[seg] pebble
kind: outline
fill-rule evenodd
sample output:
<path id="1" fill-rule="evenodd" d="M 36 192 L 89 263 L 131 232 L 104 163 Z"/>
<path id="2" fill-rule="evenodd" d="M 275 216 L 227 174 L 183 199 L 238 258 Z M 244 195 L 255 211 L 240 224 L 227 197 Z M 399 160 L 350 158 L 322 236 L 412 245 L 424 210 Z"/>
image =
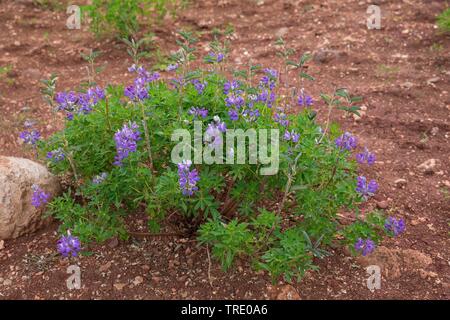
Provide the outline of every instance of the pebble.
<path id="1" fill-rule="evenodd" d="M 4 240 L 0 240 L 0 250 L 4 249 Z"/>
<path id="2" fill-rule="evenodd" d="M 380 209 L 387 209 L 388 207 L 389 206 L 387 201 L 380 201 L 376 203 L 377 208 Z"/>
<path id="3" fill-rule="evenodd" d="M 134 285 L 136 286 L 143 283 L 144 281 L 143 277 L 141 276 L 136 276 L 133 282 Z"/>
<path id="4" fill-rule="evenodd" d="M 394 181 L 395 185 L 399 188 L 404 188 L 406 186 L 407 182 L 407 180 L 402 178 L 400 178 Z"/>
<path id="5" fill-rule="evenodd" d="M 9 279 L 7 279 L 3 281 L 3 285 L 6 286 L 10 286 L 12 283 L 13 282 Z"/>
<path id="6" fill-rule="evenodd" d="M 433 159 L 430 159 L 417 166 L 417 168 L 421 171 L 426 174 L 433 174 L 437 164 L 437 160 L 432 158 Z"/>
<path id="7" fill-rule="evenodd" d="M 114 286 L 115 289 L 119 291 L 123 290 L 123 288 L 127 285 L 124 283 L 115 283 Z"/>
<path id="8" fill-rule="evenodd" d="M 434 136 L 439 132 L 439 128 L 437 127 L 433 127 L 431 130 L 431 134 Z"/>

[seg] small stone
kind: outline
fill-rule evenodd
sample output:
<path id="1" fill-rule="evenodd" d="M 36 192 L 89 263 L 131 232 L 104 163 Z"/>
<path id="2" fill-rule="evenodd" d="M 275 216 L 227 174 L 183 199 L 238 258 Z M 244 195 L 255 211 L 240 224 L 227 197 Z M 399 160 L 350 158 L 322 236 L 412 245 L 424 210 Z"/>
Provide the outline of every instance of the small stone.
<path id="1" fill-rule="evenodd" d="M 134 285 L 136 286 L 142 284 L 144 280 L 143 277 L 139 276 L 136 276 L 133 282 Z"/>
<path id="2" fill-rule="evenodd" d="M 407 182 L 407 180 L 402 178 L 395 180 L 394 183 L 398 188 L 404 188 L 406 186 Z"/>
<path id="3" fill-rule="evenodd" d="M 119 291 L 123 290 L 123 288 L 127 285 L 124 283 L 115 283 L 114 286 L 115 289 Z"/>
<path id="4" fill-rule="evenodd" d="M 161 281 L 161 277 L 156 276 L 152 276 L 152 281 L 156 282 L 154 283 L 159 283 Z"/>
<path id="5" fill-rule="evenodd" d="M 376 203 L 377 208 L 380 209 L 387 209 L 388 207 L 389 206 L 387 201 L 380 201 Z"/>
<path id="6" fill-rule="evenodd" d="M 402 88 L 409 89 L 410 89 L 415 85 L 411 82 L 404 82 L 406 83 L 402 83 L 401 86 Z"/>
<path id="7" fill-rule="evenodd" d="M 4 249 L 4 240 L 0 240 L 0 250 Z"/>
<path id="8" fill-rule="evenodd" d="M 315 53 L 313 57 L 313 61 L 317 63 L 327 63 L 333 60 L 337 60 L 345 56 L 345 53 L 340 51 L 335 50 L 325 49 L 321 48 L 323 49 L 320 49 Z"/>
<path id="9" fill-rule="evenodd" d="M 439 77 L 435 77 L 431 78 L 427 80 L 427 84 L 430 85 L 434 86 L 434 83 L 438 82 L 440 79 Z"/>
<path id="10" fill-rule="evenodd" d="M 430 174 L 434 173 L 435 169 L 437 165 L 437 160 L 432 158 L 433 159 L 430 159 L 417 166 L 418 169 L 422 172 L 426 174 Z"/>
<path id="11" fill-rule="evenodd" d="M 283 285 L 285 286 L 277 287 L 273 288 L 271 295 L 272 295 L 272 299 L 279 300 L 301 300 L 301 299 L 296 289 L 291 285 Z"/>
<path id="12" fill-rule="evenodd" d="M 107 263 L 101 266 L 100 266 L 99 270 L 101 273 L 105 272 L 109 270 L 112 264 L 111 261 Z"/>
<path id="13" fill-rule="evenodd" d="M 430 271 L 428 271 L 421 269 L 420 268 L 419 273 L 421 278 L 424 279 L 431 278 L 435 278 L 439 275 L 437 273 Z"/>
<path id="14" fill-rule="evenodd" d="M 9 279 L 7 279 L 3 281 L 3 285 L 6 286 L 10 286 L 12 283 L 13 282 Z"/>
<path id="15" fill-rule="evenodd" d="M 277 37 L 282 38 L 288 33 L 289 29 L 286 27 L 281 27 L 283 28 L 278 29 L 275 34 L 276 36 Z"/>
<path id="16" fill-rule="evenodd" d="M 435 136 L 439 131 L 439 128 L 437 127 L 433 127 L 430 132 L 431 134 L 431 135 Z"/>

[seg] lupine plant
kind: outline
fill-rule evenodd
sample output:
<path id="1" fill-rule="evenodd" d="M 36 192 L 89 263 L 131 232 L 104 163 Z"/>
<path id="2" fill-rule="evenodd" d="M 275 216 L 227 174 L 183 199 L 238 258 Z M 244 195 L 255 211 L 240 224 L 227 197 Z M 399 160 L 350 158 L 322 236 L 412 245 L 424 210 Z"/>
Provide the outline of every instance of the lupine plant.
<path id="1" fill-rule="evenodd" d="M 205 59 L 206 66 L 193 70 L 190 63 L 195 57 L 194 39 L 191 33 L 181 33 L 180 48 L 172 57 L 166 80 L 142 66 L 134 65 L 128 70 L 137 77 L 132 84 L 88 88 L 85 92 L 74 91 L 58 93 L 48 90 L 53 96 L 55 111 L 64 114 L 65 127 L 44 141 L 24 136 L 26 142 L 34 142 L 43 158 L 54 173 L 66 176 L 71 182 L 65 193 L 48 204 L 48 211 L 62 222 L 60 232 L 65 235 L 68 230 L 82 242 L 102 241 L 115 236 L 127 238 L 130 233 L 124 222 L 125 217 L 144 210 L 148 216 L 149 234 L 158 231 L 168 215 L 177 216 L 188 225 L 199 242 L 206 245 L 226 270 L 237 259 L 250 259 L 254 268 L 268 271 L 275 279 L 282 277 L 289 281 L 301 278 L 307 270 L 316 269 L 316 262 L 330 254 L 330 247 L 346 246 L 355 254 L 370 254 L 385 234 L 395 236 L 404 230 L 404 221 L 393 218 L 386 219 L 381 212 L 362 213 L 358 206 L 377 192 L 378 184 L 372 177 L 365 177 L 359 171 L 375 163 L 375 156 L 364 147 L 352 133 L 342 131 L 329 118 L 334 109 L 357 113 L 358 107 L 353 104 L 359 100 L 342 88 L 314 99 L 303 87 L 292 90 L 281 84 L 279 70 L 249 66 L 249 70 L 232 70 L 227 61 L 227 50 L 216 43 Z M 199 143 L 204 148 L 224 148 L 224 157 L 237 158 L 235 145 L 223 137 L 231 129 L 279 129 L 279 170 L 271 175 L 259 175 L 263 162 L 228 163 L 219 155 L 219 161 L 208 164 L 187 158 L 174 163 L 170 155 L 178 142 L 171 139 L 175 129 L 194 130 L 194 121 L 203 125 L 205 136 L 193 140 L 194 148 Z M 64 255 L 79 247 L 79 243 L 63 237 L 58 247 Z M 299 78 L 288 79 L 291 86 L 313 80 L 302 71 Z M 303 67 L 308 61 L 308 55 L 303 55 L 298 64 L 287 61 L 289 70 Z M 326 120 L 323 124 L 317 121 L 317 112 L 323 112 Z M 245 140 L 246 151 L 250 146 L 250 140 Z M 291 97 L 290 92 L 300 93 Z"/>

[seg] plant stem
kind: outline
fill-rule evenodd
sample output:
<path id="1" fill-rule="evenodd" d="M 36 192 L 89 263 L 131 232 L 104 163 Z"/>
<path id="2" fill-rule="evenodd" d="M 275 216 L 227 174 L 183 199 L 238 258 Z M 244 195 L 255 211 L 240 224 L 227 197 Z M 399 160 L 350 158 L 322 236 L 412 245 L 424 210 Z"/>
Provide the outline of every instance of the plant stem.
<path id="1" fill-rule="evenodd" d="M 110 132 L 112 132 L 112 128 L 110 120 L 109 107 L 108 99 L 105 96 L 105 112 L 108 128 Z"/>
<path id="2" fill-rule="evenodd" d="M 144 130 L 146 144 L 147 150 L 149 157 L 149 165 L 152 172 L 153 170 L 153 161 L 152 157 L 150 140 L 149 133 L 148 129 L 147 122 L 148 119 L 146 113 L 145 115 L 145 111 L 143 103 L 139 103 L 141 109 L 142 117 L 144 119 L 142 119 Z"/>

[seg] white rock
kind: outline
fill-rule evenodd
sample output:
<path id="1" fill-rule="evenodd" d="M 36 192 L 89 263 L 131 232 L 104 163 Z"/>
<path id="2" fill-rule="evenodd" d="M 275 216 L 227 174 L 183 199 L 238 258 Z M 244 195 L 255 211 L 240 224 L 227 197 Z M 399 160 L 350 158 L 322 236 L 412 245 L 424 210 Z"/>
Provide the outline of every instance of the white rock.
<path id="1" fill-rule="evenodd" d="M 424 162 L 418 166 L 417 167 L 419 170 L 425 173 L 433 173 L 436 167 L 438 160 L 432 158 Z"/>
<path id="2" fill-rule="evenodd" d="M 394 181 L 395 185 L 399 188 L 402 188 L 406 186 L 407 182 L 407 180 L 402 178 L 398 179 Z"/>
<path id="3" fill-rule="evenodd" d="M 31 187 L 34 183 L 38 185 L 46 192 L 53 196 L 60 192 L 60 186 L 57 178 L 50 173 L 44 166 L 30 160 L 22 158 L 0 156 L 0 239 L 7 239 L 16 238 L 22 235 L 35 231 L 49 222 L 49 219 L 42 219 L 44 208 L 35 208 L 31 203 L 32 191 Z"/>

